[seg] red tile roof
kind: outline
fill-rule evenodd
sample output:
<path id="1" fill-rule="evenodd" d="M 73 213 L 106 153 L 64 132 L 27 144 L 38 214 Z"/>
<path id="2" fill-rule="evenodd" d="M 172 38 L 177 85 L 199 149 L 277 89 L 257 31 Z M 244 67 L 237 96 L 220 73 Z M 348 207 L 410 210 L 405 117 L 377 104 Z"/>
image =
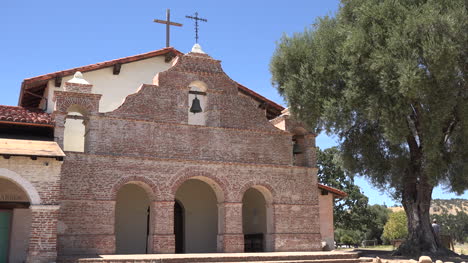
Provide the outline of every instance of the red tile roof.
<path id="1" fill-rule="evenodd" d="M 347 197 L 348 195 L 347 193 L 332 187 L 327 186 L 319 183 L 318 186 L 320 189 L 333 193 L 336 197 L 341 198 Z"/>
<path id="2" fill-rule="evenodd" d="M 54 124 L 52 118 L 50 114 L 36 108 L 28 108 L 17 106 L 10 106 L 0 105 L 0 123 L 11 123 L 32 125 L 49 126 L 53 126 Z"/>
<path id="3" fill-rule="evenodd" d="M 279 113 L 285 109 L 284 107 L 268 99 L 246 87 L 238 83 L 238 90 L 250 96 L 266 103 L 272 108 L 278 111 L 279 111 Z"/>

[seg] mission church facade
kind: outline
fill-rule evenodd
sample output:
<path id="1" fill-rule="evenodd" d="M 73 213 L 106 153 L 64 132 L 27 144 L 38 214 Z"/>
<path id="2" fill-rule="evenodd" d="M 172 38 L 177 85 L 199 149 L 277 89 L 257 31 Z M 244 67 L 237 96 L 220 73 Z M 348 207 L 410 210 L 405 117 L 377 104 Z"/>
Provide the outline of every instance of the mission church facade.
<path id="1" fill-rule="evenodd" d="M 84 255 L 115 254 L 288 251 L 321 251 L 325 244 L 333 249 L 333 198 L 346 196 L 343 192 L 318 184 L 315 156 L 315 135 L 303 125 L 292 118 L 286 109 L 232 80 L 222 70 L 220 61 L 208 56 L 197 43 L 190 53 L 183 54 L 171 47 L 139 55 L 53 73 L 23 80 L 18 107 L 0 106 L 0 189 L 0 255 L 0 262 L 41 262 L 60 261 Z"/>

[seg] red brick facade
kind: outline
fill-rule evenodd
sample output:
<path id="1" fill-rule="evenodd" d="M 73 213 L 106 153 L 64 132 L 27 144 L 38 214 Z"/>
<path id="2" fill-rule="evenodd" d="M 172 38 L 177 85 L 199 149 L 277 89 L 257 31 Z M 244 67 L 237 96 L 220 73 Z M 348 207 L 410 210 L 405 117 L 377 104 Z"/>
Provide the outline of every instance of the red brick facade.
<path id="1" fill-rule="evenodd" d="M 238 95 L 238 85 L 223 72 L 220 62 L 204 54 L 190 53 L 178 57 L 174 67 L 155 76 L 154 85 L 142 85 L 138 92 L 128 96 L 122 105 L 112 112 L 98 113 L 100 95 L 66 91 L 55 91 L 56 110 L 54 114 L 56 125 L 55 133 L 56 141 L 63 145 L 64 121 L 70 106 L 78 106 L 83 110 L 86 127 L 85 153 L 68 152 L 61 171 L 60 206 L 57 222 L 50 220 L 44 235 L 54 235 L 53 224 L 57 225 L 57 250 L 59 257 L 92 254 L 112 254 L 116 252 L 115 221 L 116 195 L 120 188 L 127 183 L 135 183 L 143 187 L 151 201 L 150 240 L 149 253 L 175 253 L 174 220 L 174 206 L 176 191 L 186 180 L 195 178 L 207 182 L 216 194 L 218 204 L 219 230 L 217 239 L 219 252 L 244 252 L 244 236 L 242 232 L 242 199 L 245 191 L 252 187 L 259 187 L 272 196 L 267 202 L 273 226 L 266 238 L 274 251 L 301 251 L 320 250 L 318 195 L 315 161 L 315 137 L 311 134 L 303 134 L 302 145 L 305 153 L 294 158 L 292 152 L 293 126 L 283 131 L 273 126 L 265 116 L 265 111 L 258 108 L 251 98 Z M 206 126 L 188 125 L 188 100 L 189 84 L 194 81 L 204 82 L 207 88 Z M 48 249 L 37 250 L 32 241 L 30 249 L 47 255 Z"/>

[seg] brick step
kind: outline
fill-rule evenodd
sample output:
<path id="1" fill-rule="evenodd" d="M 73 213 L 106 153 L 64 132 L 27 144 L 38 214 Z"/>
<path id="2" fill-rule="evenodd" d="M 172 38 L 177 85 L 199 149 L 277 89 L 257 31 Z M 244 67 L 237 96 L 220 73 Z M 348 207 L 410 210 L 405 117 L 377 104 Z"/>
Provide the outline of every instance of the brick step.
<path id="1" fill-rule="evenodd" d="M 238 263 L 253 263 L 253 262 L 257 263 L 261 262 L 272 263 L 361 263 L 363 262 L 359 259 L 316 259 L 312 260 L 291 260 L 271 261 L 249 261 L 235 262 Z M 228 262 L 209 262 L 212 263 L 230 263 Z"/>
<path id="2" fill-rule="evenodd" d="M 329 263 L 345 262 L 354 263 L 361 263 L 357 253 L 343 252 L 272 252 L 270 253 L 224 253 L 202 254 L 163 254 L 141 255 L 102 255 L 98 257 L 90 258 L 76 258 L 73 260 L 64 258 L 60 258 L 58 262 L 101 263 L 170 263 L 195 262 L 199 263 L 242 262 L 260 262 L 283 263 L 289 262 L 298 263 L 302 262 Z"/>

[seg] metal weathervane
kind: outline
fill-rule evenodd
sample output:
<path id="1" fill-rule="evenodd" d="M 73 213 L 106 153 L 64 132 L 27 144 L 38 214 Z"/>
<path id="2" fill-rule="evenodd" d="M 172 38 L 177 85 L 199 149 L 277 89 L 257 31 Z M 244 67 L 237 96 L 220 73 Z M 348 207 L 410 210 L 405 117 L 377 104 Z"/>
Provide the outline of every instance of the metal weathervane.
<path id="1" fill-rule="evenodd" d="M 198 12 L 195 12 L 195 16 L 186 16 L 186 18 L 187 18 L 195 20 L 195 35 L 196 43 L 198 43 L 199 36 L 198 35 L 198 26 L 199 28 L 198 21 L 208 22 L 207 21 L 207 19 L 202 18 L 198 17 Z"/>

